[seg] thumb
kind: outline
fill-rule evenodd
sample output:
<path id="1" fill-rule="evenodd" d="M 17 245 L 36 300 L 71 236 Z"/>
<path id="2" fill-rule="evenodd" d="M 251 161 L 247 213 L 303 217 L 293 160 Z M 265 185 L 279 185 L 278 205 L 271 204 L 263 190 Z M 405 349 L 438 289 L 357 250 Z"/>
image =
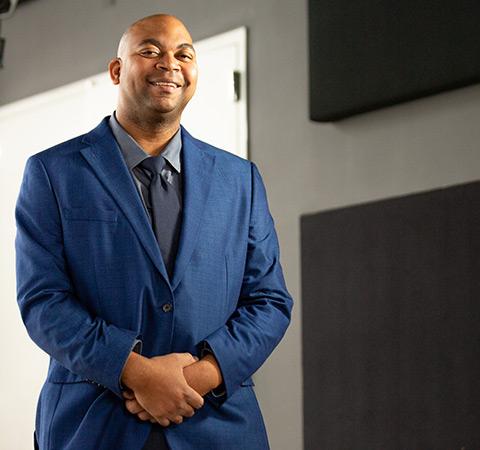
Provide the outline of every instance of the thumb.
<path id="1" fill-rule="evenodd" d="M 180 364 L 184 367 L 194 363 L 199 360 L 198 359 L 198 358 L 187 352 L 185 353 L 180 353 L 179 356 Z"/>

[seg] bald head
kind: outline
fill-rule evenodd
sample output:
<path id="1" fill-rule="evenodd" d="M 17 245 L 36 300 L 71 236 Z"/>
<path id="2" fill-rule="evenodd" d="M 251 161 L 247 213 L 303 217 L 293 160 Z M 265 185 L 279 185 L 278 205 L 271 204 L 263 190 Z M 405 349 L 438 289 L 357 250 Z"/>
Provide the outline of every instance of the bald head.
<path id="1" fill-rule="evenodd" d="M 182 29 L 185 34 L 189 36 L 191 44 L 192 40 L 188 30 L 181 20 L 172 15 L 164 14 L 155 14 L 140 19 L 131 24 L 124 32 L 119 42 L 117 52 L 117 57 L 122 58 L 125 54 L 130 39 L 133 33 L 140 28 L 146 28 L 157 27 L 161 28 L 174 26 Z"/>

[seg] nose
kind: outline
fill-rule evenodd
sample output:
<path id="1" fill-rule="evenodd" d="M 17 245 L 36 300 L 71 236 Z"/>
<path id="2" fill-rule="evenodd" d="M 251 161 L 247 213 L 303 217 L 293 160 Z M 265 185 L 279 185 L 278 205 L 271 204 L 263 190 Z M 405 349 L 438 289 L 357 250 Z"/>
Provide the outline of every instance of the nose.
<path id="1" fill-rule="evenodd" d="M 178 60 L 176 59 L 174 55 L 169 53 L 170 52 L 165 52 L 160 56 L 155 65 L 155 66 L 158 70 L 171 71 L 178 71 L 180 68 Z"/>

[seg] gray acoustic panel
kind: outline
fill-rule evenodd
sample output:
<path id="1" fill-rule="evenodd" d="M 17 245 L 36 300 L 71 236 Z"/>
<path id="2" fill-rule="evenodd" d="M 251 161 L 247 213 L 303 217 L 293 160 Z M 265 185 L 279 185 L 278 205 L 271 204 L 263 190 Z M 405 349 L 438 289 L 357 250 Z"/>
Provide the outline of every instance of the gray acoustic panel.
<path id="1" fill-rule="evenodd" d="M 301 220 L 305 450 L 471 450 L 480 448 L 480 182 L 466 185 L 305 216 Z"/>
<path id="2" fill-rule="evenodd" d="M 309 0 L 309 36 L 310 116 L 312 120 L 329 121 L 344 118 L 352 115 L 447 90 L 480 82 L 480 41 L 479 37 L 480 1 L 470 0 Z"/>

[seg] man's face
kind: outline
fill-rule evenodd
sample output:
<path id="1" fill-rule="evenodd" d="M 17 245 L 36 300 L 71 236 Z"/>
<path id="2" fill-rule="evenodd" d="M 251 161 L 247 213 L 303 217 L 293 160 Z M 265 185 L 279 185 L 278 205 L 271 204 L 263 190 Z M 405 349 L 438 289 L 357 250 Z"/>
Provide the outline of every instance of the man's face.
<path id="1" fill-rule="evenodd" d="M 110 72 L 113 82 L 119 85 L 119 108 L 124 108 L 127 114 L 134 114 L 139 117 L 161 114 L 167 114 L 179 119 L 183 110 L 195 92 L 197 80 L 197 65 L 195 52 L 190 35 L 181 22 L 171 17 L 155 17 L 141 22 L 133 26 L 120 46 L 118 58 L 110 63 Z"/>

